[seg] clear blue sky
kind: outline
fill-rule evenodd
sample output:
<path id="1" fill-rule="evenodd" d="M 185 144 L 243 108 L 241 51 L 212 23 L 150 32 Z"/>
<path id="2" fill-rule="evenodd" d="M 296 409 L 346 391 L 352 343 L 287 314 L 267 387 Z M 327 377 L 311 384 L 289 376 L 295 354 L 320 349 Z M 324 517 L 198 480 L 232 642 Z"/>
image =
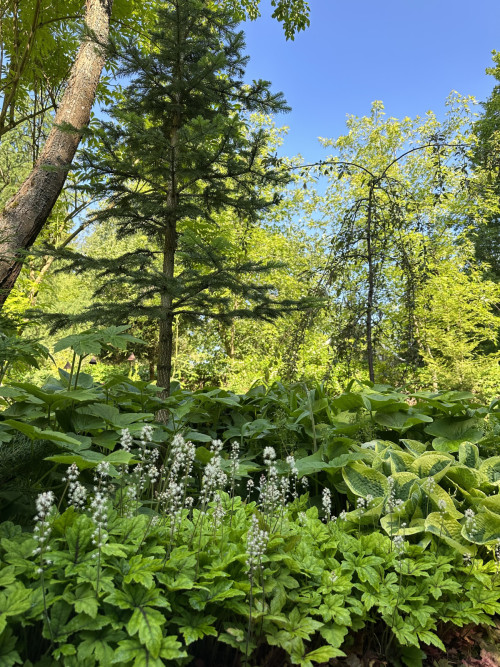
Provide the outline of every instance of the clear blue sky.
<path id="1" fill-rule="evenodd" d="M 367 115 L 373 100 L 382 100 L 390 117 L 416 116 L 430 110 L 443 115 L 445 98 L 453 90 L 484 100 L 491 93 L 495 79 L 485 74 L 485 68 L 491 65 L 491 50 L 500 48 L 500 0 L 320 0 L 311 0 L 311 25 L 306 31 L 298 34 L 293 42 L 285 40 L 281 26 L 271 18 L 269 4 L 264 0 L 261 19 L 243 25 L 250 61 L 247 72 L 250 78 L 262 78 L 272 81 L 274 90 L 281 90 L 293 110 L 290 114 L 278 116 L 276 123 L 290 125 L 290 130 L 283 149 L 284 154 L 292 155 L 301 152 L 308 161 L 324 156 L 324 151 L 317 141 L 318 136 L 335 137 L 344 132 L 346 114 Z"/>

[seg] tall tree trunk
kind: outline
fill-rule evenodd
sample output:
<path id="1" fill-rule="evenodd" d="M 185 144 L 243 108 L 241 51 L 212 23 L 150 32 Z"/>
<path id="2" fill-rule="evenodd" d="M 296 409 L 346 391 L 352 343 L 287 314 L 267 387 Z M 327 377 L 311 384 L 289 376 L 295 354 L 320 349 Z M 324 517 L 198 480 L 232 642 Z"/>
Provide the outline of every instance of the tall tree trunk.
<path id="1" fill-rule="evenodd" d="M 369 378 L 373 383 L 375 379 L 374 372 L 374 362 L 373 339 L 372 327 L 373 313 L 374 289 L 374 269 L 372 251 L 372 232 L 373 196 L 374 182 L 370 186 L 368 202 L 367 221 L 366 231 L 367 247 L 368 271 L 368 291 L 367 298 L 366 321 L 367 349 L 367 356 L 369 372 Z"/>
<path id="2" fill-rule="evenodd" d="M 178 178 L 177 169 L 179 142 L 179 132 L 181 125 L 181 120 L 180 110 L 174 113 L 170 133 L 170 179 L 168 197 L 168 206 L 169 212 L 165 227 L 163 254 L 163 273 L 166 278 L 173 279 L 175 267 L 175 255 L 177 248 L 176 210 L 178 203 Z M 174 312 L 172 308 L 173 302 L 171 293 L 162 292 L 161 301 L 162 317 L 159 324 L 159 334 L 157 380 L 157 385 L 164 390 L 159 394 L 161 398 L 169 397 L 172 365 Z M 177 28 L 176 45 L 180 46 L 183 41 L 179 1 L 176 5 Z M 182 57 L 178 51 L 176 64 L 173 71 L 174 80 L 180 81 L 182 73 Z M 166 423 L 168 415 L 166 410 L 161 409 L 156 415 L 157 421 Z M 181 107 L 180 94 L 176 93 L 175 97 L 179 110 Z"/>
<path id="3" fill-rule="evenodd" d="M 172 298 L 171 294 L 163 292 L 161 296 L 161 307 L 163 312 L 163 316 L 159 324 L 158 368 L 157 369 L 157 382 L 158 386 L 164 388 L 160 395 L 163 399 L 168 396 L 170 391 L 170 384 L 172 365 L 173 341 L 173 330 L 174 314 L 172 310 Z M 171 222 L 165 231 L 163 257 L 163 274 L 168 278 L 174 278 L 175 255 L 177 243 L 177 239 L 175 223 Z"/>
<path id="4" fill-rule="evenodd" d="M 22 251 L 31 247 L 47 220 L 59 196 L 82 135 L 82 131 L 88 124 L 97 86 L 105 61 L 104 45 L 108 42 L 110 16 L 113 0 L 87 0 L 86 5 L 85 23 L 91 36 L 84 39 L 70 73 L 69 80 L 57 112 L 53 126 L 38 160 L 30 174 L 19 190 L 9 201 L 0 215 L 0 310 L 14 285 L 22 266 Z"/>

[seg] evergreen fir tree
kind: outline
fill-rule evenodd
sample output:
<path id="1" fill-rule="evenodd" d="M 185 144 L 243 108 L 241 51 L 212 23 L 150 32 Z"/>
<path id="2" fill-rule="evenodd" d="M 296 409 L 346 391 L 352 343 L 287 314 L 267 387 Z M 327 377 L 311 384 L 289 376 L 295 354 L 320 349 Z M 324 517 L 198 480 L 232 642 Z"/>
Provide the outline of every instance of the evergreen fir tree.
<path id="1" fill-rule="evenodd" d="M 97 303 L 80 318 L 100 322 L 122 322 L 144 317 L 159 321 L 157 382 L 169 394 L 172 350 L 172 324 L 176 313 L 191 318 L 273 317 L 294 304 L 279 302 L 260 277 L 277 264 L 233 263 L 226 261 L 225 240 L 206 224 L 219 212 L 230 209 L 237 220 L 255 221 L 261 212 L 278 201 L 269 192 L 288 182 L 288 175 L 276 157 L 268 153 L 268 133 L 261 129 L 251 129 L 248 121 L 250 112 L 271 113 L 288 110 L 281 94 L 271 94 L 269 81 L 255 81 L 249 86 L 243 80 L 247 58 L 243 56 L 244 38 L 230 12 L 217 4 L 196 0 L 167 0 L 159 11 L 157 27 L 151 38 L 151 49 L 147 55 L 128 44 L 119 73 L 131 79 L 122 102 L 108 112 L 111 120 L 102 124 L 99 134 L 99 149 L 82 153 L 81 166 L 91 177 L 95 194 L 107 203 L 95 216 L 98 221 L 113 219 L 120 239 L 141 232 L 147 237 L 151 247 L 132 251 L 114 259 L 97 259 L 67 252 L 68 268 L 80 271 L 90 269 L 107 278 L 101 296 L 112 290 L 114 301 Z M 230 311 L 228 294 L 240 294 L 244 308 Z M 252 273 L 258 280 L 248 282 Z"/>

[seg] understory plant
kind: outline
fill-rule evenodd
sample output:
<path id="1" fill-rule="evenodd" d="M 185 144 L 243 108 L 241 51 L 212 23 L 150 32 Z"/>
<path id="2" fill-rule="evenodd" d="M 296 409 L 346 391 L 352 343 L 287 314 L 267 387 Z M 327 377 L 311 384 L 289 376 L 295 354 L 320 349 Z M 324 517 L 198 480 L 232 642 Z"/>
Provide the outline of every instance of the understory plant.
<path id="1" fill-rule="evenodd" d="M 390 535 L 377 528 L 367 532 L 344 513 L 338 517 L 326 511 L 328 493 L 320 512 L 308 495 L 295 491 L 294 464 L 277 461 L 276 451 L 266 450 L 264 472 L 245 500 L 237 492 L 248 478 L 232 448 L 213 441 L 198 484 L 193 463 L 195 448 L 180 435 L 169 444 L 169 454 L 162 465 L 151 427 L 146 426 L 136 439 L 127 431 L 122 432 L 119 461 L 98 463 L 81 470 L 73 463 L 64 475 L 63 497 L 58 498 L 50 491 L 39 494 L 33 528 L 28 532 L 8 521 L 0 525 L 0 655 L 3 665 L 187 665 L 202 654 L 211 664 L 259 665 L 271 654 L 280 663 L 308 667 L 342 655 L 355 634 L 375 627 L 381 651 L 396 664 L 421 665 L 428 644 L 444 649 L 440 636 L 444 625 L 488 624 L 500 610 L 497 554 L 483 547 L 480 553 L 463 555 L 438 535 L 429 549 L 411 531 Z M 472 525 L 477 519 L 470 514 L 464 519 Z"/>

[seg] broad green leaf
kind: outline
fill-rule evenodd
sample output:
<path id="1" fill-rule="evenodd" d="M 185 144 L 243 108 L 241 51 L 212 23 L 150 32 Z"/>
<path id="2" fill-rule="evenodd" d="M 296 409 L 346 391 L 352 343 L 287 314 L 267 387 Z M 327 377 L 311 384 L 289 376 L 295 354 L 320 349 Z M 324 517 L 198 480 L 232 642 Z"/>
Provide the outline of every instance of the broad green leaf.
<path id="1" fill-rule="evenodd" d="M 459 463 L 466 466 L 470 468 L 478 468 L 480 464 L 479 451 L 477 445 L 467 442 L 465 443 L 461 443 L 459 447 Z"/>
<path id="2" fill-rule="evenodd" d="M 32 440 L 46 440 L 58 443 L 62 443 L 72 445 L 78 448 L 81 448 L 81 442 L 62 433 L 49 430 L 43 430 L 30 424 L 13 420 L 7 420 L 3 422 L 12 428 L 21 432 Z"/>
<path id="3" fill-rule="evenodd" d="M 89 450 L 81 453 L 80 455 L 75 454 L 61 455 L 56 455 L 44 458 L 44 460 L 52 461 L 56 463 L 67 465 L 76 464 L 80 470 L 96 467 L 99 462 L 103 461 L 106 457 L 98 452 L 94 452 Z"/>
<path id="4" fill-rule="evenodd" d="M 429 452 L 417 457 L 410 467 L 410 472 L 413 472 L 422 478 L 433 477 L 436 482 L 439 482 L 453 463 L 454 459 L 443 454 Z"/>
<path id="5" fill-rule="evenodd" d="M 139 640 L 148 650 L 151 654 L 153 658 L 159 658 L 162 647 L 163 628 L 166 623 L 165 617 L 157 610 L 150 607 L 141 607 L 135 609 L 126 627 L 128 632 L 132 636 L 138 633 Z"/>
<path id="6" fill-rule="evenodd" d="M 421 455 L 425 452 L 427 448 L 426 444 L 416 440 L 408 439 L 401 439 L 400 441 L 409 451 L 411 453 L 417 456 Z"/>
<path id="7" fill-rule="evenodd" d="M 451 441 L 476 443 L 482 438 L 483 433 L 478 427 L 479 421 L 474 418 L 461 419 L 457 417 L 447 417 L 435 421 L 424 429 L 425 432 L 438 438 L 443 438 Z"/>
<path id="8" fill-rule="evenodd" d="M 492 512 L 485 507 L 474 517 L 473 521 L 465 521 L 462 530 L 462 535 L 468 540 L 476 544 L 496 544 L 500 537 L 500 515 Z"/>
<path id="9" fill-rule="evenodd" d="M 451 546 L 462 554 L 470 551 L 470 548 L 464 540 L 462 536 L 462 526 L 456 519 L 446 512 L 434 512 L 429 514 L 425 520 L 425 531 L 433 534 Z"/>
<path id="10" fill-rule="evenodd" d="M 446 477 L 456 483 L 458 486 L 467 491 L 470 489 L 478 488 L 486 481 L 485 477 L 477 470 L 473 468 L 470 468 L 464 465 L 457 464 L 452 466 L 447 470 Z"/>
<path id="11" fill-rule="evenodd" d="M 354 462 L 348 464 L 342 471 L 344 480 L 354 494 L 366 498 L 369 494 L 375 498 L 385 496 L 388 491 L 389 487 L 386 476 L 379 472 L 359 462 Z"/>
<path id="12" fill-rule="evenodd" d="M 417 424 L 425 422 L 433 422 L 432 418 L 426 415 L 399 410 L 395 412 L 377 412 L 374 416 L 374 421 L 378 424 L 386 428 L 402 432 L 407 430 Z"/>
<path id="13" fill-rule="evenodd" d="M 337 648 L 330 646 L 323 646 L 306 654 L 300 664 L 304 667 L 308 667 L 314 663 L 324 663 L 328 662 L 331 658 L 340 657 L 344 657 L 347 655 L 345 653 Z"/>
<path id="14" fill-rule="evenodd" d="M 485 460 L 481 465 L 479 469 L 482 474 L 485 475 L 488 481 L 496 486 L 500 486 L 500 456 L 496 456 Z"/>

